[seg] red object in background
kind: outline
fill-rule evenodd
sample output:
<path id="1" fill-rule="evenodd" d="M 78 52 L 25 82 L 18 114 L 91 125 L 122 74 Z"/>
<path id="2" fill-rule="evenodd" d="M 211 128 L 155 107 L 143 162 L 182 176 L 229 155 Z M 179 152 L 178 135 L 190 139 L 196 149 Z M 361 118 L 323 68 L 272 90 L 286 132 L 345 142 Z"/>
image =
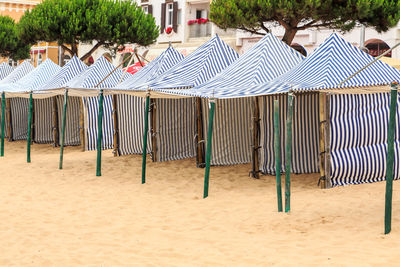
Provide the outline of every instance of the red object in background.
<path id="1" fill-rule="evenodd" d="M 170 34 L 172 32 L 173 28 L 172 27 L 168 27 L 165 32 L 168 34 Z"/>
<path id="2" fill-rule="evenodd" d="M 92 56 L 90 56 L 88 60 L 88 62 L 91 66 L 94 62 L 94 60 Z"/>
<path id="3" fill-rule="evenodd" d="M 190 20 L 188 21 L 188 25 L 199 24 L 205 24 L 209 22 L 209 19 L 200 18 L 195 20 Z"/>
<path id="4" fill-rule="evenodd" d="M 41 49 L 39 50 L 31 50 L 30 53 L 31 54 L 45 53 L 47 51 L 45 49 Z"/>
<path id="5" fill-rule="evenodd" d="M 124 68 L 123 70 L 131 74 L 133 74 L 140 70 L 142 67 L 140 63 L 141 62 L 138 62 L 132 65 L 127 68 Z"/>

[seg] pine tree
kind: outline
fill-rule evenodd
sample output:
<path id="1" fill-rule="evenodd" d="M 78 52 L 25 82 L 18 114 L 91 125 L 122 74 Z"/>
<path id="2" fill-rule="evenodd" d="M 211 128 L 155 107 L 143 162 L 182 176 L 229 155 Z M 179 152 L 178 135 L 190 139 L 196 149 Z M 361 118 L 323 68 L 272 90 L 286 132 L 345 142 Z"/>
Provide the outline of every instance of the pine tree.
<path id="1" fill-rule="evenodd" d="M 290 44 L 298 31 L 310 28 L 321 28 L 321 27 L 341 30 L 345 32 L 354 28 L 358 23 L 375 29 L 379 32 L 386 31 L 390 28 L 395 26 L 400 18 L 400 3 L 396 0 L 214 0 L 211 5 L 210 12 L 210 17 L 213 22 L 223 29 L 233 28 L 243 30 L 255 34 L 264 34 L 269 31 L 269 27 L 275 25 L 281 25 L 285 30 L 283 41 Z"/>

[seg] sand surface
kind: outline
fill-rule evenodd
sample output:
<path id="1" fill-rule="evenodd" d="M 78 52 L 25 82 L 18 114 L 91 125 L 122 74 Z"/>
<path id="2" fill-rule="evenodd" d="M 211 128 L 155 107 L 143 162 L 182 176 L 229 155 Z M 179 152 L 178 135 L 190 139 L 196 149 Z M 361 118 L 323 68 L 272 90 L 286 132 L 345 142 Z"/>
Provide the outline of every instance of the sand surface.
<path id="1" fill-rule="evenodd" d="M 64 170 L 58 170 L 59 149 L 46 145 L 32 145 L 32 163 L 26 164 L 26 142 L 6 143 L 5 157 L 0 159 L 0 266 L 272 266 L 335 266 L 400 266 L 400 182 L 394 182 L 393 232 L 388 236 L 383 235 L 384 201 L 385 183 L 379 183 L 322 190 L 317 187 L 318 175 L 299 175 L 292 178 L 292 212 L 288 214 L 277 213 L 275 177 L 265 176 L 258 180 L 248 178 L 249 165 L 211 168 L 210 198 L 202 200 L 204 170 L 196 169 L 194 159 L 173 162 L 157 163 L 148 162 L 148 179 L 146 185 L 141 185 L 141 156 L 135 155 L 114 158 L 109 150 L 103 153 L 103 177 L 95 177 L 96 152 L 82 152 L 77 148 L 66 148 Z"/>

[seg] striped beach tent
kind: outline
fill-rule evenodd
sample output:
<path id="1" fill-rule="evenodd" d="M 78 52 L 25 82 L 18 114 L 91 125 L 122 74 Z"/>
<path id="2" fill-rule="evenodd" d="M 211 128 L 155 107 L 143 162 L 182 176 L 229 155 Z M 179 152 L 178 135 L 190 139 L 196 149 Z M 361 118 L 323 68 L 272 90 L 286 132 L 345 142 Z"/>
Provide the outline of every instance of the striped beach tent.
<path id="1" fill-rule="evenodd" d="M 302 61 L 304 57 L 296 51 L 271 34 L 267 34 L 249 50 L 217 76 L 192 90 L 212 92 L 221 88 L 224 90 L 239 90 L 265 82 L 270 81 L 283 74 Z M 265 105 L 265 98 L 257 99 L 249 97 L 245 98 L 225 99 L 219 99 L 215 113 L 213 136 L 211 165 L 227 165 L 247 163 L 251 162 L 252 146 L 254 142 L 252 140 L 253 124 L 252 120 L 255 100 L 258 102 L 262 111 Z M 203 123 L 203 131 L 202 136 L 207 136 L 208 126 L 208 100 L 202 99 Z M 261 127 L 261 136 L 265 128 Z M 261 126 L 266 122 L 262 119 Z M 260 146 L 258 143 L 256 147 Z"/>
<path id="2" fill-rule="evenodd" d="M 389 108 L 389 93 L 373 93 L 382 91 L 393 81 L 400 82 L 400 72 L 394 68 L 381 61 L 377 61 L 350 79 L 345 80 L 369 64 L 373 62 L 374 58 L 346 41 L 335 32 L 308 57 L 298 65 L 285 74 L 269 82 L 235 91 L 219 90 L 214 92 L 214 96 L 221 98 L 231 98 L 293 92 L 295 96 L 294 116 L 298 116 L 302 121 L 306 116 L 318 118 L 312 125 L 302 125 L 306 129 L 315 128 L 320 121 L 319 114 L 319 105 L 323 105 L 328 124 L 323 121 L 326 135 L 322 137 L 326 142 L 324 154 L 326 185 L 331 186 L 365 183 L 384 180 L 386 167 L 387 131 Z M 326 96 L 328 100 L 319 100 L 319 104 L 308 104 L 310 111 L 296 114 L 296 102 L 300 105 L 300 100 L 307 92 L 322 98 Z M 293 152 L 292 161 L 298 155 L 308 157 L 310 144 L 314 144 L 318 138 L 314 138 L 315 133 L 310 134 L 310 140 L 296 140 L 296 134 L 292 140 L 302 145 Z M 398 124 L 396 130 L 395 155 L 395 179 L 399 179 L 400 173 L 398 172 L 400 164 L 399 152 L 400 146 Z M 204 97 L 212 97 L 209 91 L 195 92 L 184 92 L 173 90 L 174 94 L 202 95 Z M 273 148 L 271 144 L 265 153 L 272 155 Z M 271 161 L 265 164 L 272 168 L 275 162 Z M 271 141 L 272 133 L 267 132 Z M 272 108 L 270 112 L 268 116 L 272 116 Z M 400 117 L 398 112 L 397 122 Z M 313 164 L 318 164 L 316 159 Z"/>
<path id="3" fill-rule="evenodd" d="M 53 97 L 34 99 L 34 105 L 35 137 L 34 141 L 40 143 L 55 143 L 59 144 L 60 140 L 58 140 L 59 132 L 61 129 L 64 96 L 57 95 Z M 64 88 L 68 82 L 88 68 L 78 57 L 75 56 L 65 65 L 50 79 L 42 85 L 33 90 L 38 93 L 33 96 L 39 95 L 46 90 Z M 70 96 L 68 101 L 66 121 L 66 126 L 64 140 L 64 145 L 80 145 L 79 118 L 79 113 L 81 102 L 81 97 Z"/>
<path id="4" fill-rule="evenodd" d="M 24 61 L 19 65 L 8 75 L 3 79 L 0 81 L 0 85 L 2 85 L 16 82 L 27 74 L 34 69 L 33 65 L 27 61 Z M 2 90 L 0 86 L 0 91 Z"/>
<path id="5" fill-rule="evenodd" d="M 166 49 L 163 53 L 153 60 L 144 67 L 124 81 L 116 86 L 115 88 L 125 90 L 130 90 L 134 88 L 139 87 L 145 84 L 154 80 L 160 76 L 174 66 L 185 57 L 179 52 L 171 46 Z"/>
<path id="6" fill-rule="evenodd" d="M 66 85 L 66 87 L 83 91 L 95 88 L 113 88 L 119 83 L 123 75 L 123 71 L 120 69 L 114 70 L 115 68 L 105 57 L 101 56 L 94 64 L 89 67 L 78 76 L 71 80 Z M 98 97 L 84 97 L 83 99 L 85 119 L 85 148 L 88 150 L 96 150 L 97 138 L 98 105 Z M 104 99 L 103 137 L 102 144 L 103 149 L 111 149 L 113 146 L 113 119 L 112 115 L 113 101 L 112 96 L 106 95 Z M 122 79 L 128 79 L 131 74 L 126 73 Z"/>
<path id="7" fill-rule="evenodd" d="M 145 106 L 144 99 L 140 97 L 123 94 L 119 94 L 114 96 L 116 97 L 116 109 L 118 133 L 118 155 L 137 154 L 141 154 L 143 150 L 143 138 L 144 126 Z M 182 60 L 185 57 L 171 46 L 160 55 L 127 79 L 115 87 L 126 91 L 138 86 L 138 85 L 146 83 L 158 77 Z M 147 152 L 150 153 L 152 149 L 152 139 L 149 133 L 149 144 L 147 147 Z"/>
<path id="8" fill-rule="evenodd" d="M 160 98 L 154 101 L 155 110 L 153 110 L 154 122 L 153 128 L 155 144 L 153 144 L 153 153 L 158 161 L 176 160 L 195 156 L 196 146 L 195 138 L 196 134 L 196 100 L 193 98 L 171 99 Z M 145 90 L 149 88 L 153 91 L 161 90 L 169 88 L 184 89 L 191 88 L 203 84 L 217 75 L 238 59 L 239 55 L 230 47 L 216 35 L 167 71 L 150 82 L 137 86 L 132 90 Z"/>
<path id="9" fill-rule="evenodd" d="M 10 104 L 11 102 L 11 112 L 12 138 L 14 140 L 24 140 L 27 138 L 29 107 L 29 100 L 24 97 L 18 97 L 21 93 L 32 91 L 40 86 L 48 80 L 62 68 L 60 67 L 49 59 L 47 59 L 36 68 L 20 79 L 5 89 L 6 93 L 11 97 Z M 36 126 L 35 122 L 40 121 L 40 118 L 36 118 L 36 114 L 33 119 L 34 123 L 34 128 L 33 140 L 39 143 L 45 143 L 49 137 L 47 136 L 45 130 Z M 43 108 L 42 101 L 34 101 L 33 105 L 38 104 L 38 107 L 35 107 L 34 110 Z M 12 97 L 15 93 L 16 97 Z"/>
<path id="10" fill-rule="evenodd" d="M 12 90 L 15 88 L 11 85 L 16 82 L 34 69 L 33 65 L 26 61 L 24 61 L 19 65 L 10 73 L 6 77 L 0 81 L 0 92 L 4 92 L 8 90 Z M 19 102 L 24 101 L 24 100 L 19 99 L 15 101 L 15 99 L 8 99 L 6 105 L 6 118 L 10 119 L 6 120 L 5 127 L 6 136 L 9 140 L 13 140 L 13 136 L 11 118 L 11 110 L 18 108 Z"/>
<path id="11" fill-rule="evenodd" d="M 327 142 L 325 172 L 328 186 L 366 183 L 384 180 L 386 170 L 387 129 L 389 114 L 389 107 L 390 97 L 388 93 L 363 94 L 358 93 L 368 93 L 368 89 L 380 91 L 394 81 L 400 82 L 400 71 L 380 61 L 376 62 L 347 81 L 343 83 L 342 82 L 368 64 L 373 62 L 374 58 L 346 41 L 337 34 L 333 34 L 305 60 L 286 74 L 268 84 L 250 89 L 253 93 L 257 94 L 265 89 L 275 91 L 290 91 L 299 92 L 297 99 L 302 98 L 304 92 L 313 92 L 326 89 L 328 101 L 326 105 L 328 122 L 325 139 Z M 399 179 L 400 175 L 398 171 L 400 166 L 400 133 L 396 129 L 395 158 L 395 179 Z M 311 105 L 308 113 L 298 114 L 299 118 L 303 118 L 308 115 L 319 113 L 318 105 Z M 307 140 L 299 140 L 306 149 L 311 142 Z M 299 148 L 298 153 L 307 154 Z M 396 121 L 400 121 L 399 112 Z M 310 128 L 309 124 L 303 127 Z M 296 116 L 296 108 L 293 115 Z"/>
<path id="12" fill-rule="evenodd" d="M 154 80 L 144 85 L 138 87 L 145 90 L 149 87 L 153 90 L 162 89 L 171 89 L 175 88 L 180 89 L 185 89 L 198 86 L 206 82 L 214 77 L 235 61 L 239 56 L 236 51 L 229 46 L 217 35 L 216 35 L 182 60 L 181 62 Z"/>
<path id="13" fill-rule="evenodd" d="M 14 68 L 10 66 L 10 65 L 5 62 L 4 62 L 0 64 L 0 81 L 2 80 L 10 74 L 14 69 Z"/>

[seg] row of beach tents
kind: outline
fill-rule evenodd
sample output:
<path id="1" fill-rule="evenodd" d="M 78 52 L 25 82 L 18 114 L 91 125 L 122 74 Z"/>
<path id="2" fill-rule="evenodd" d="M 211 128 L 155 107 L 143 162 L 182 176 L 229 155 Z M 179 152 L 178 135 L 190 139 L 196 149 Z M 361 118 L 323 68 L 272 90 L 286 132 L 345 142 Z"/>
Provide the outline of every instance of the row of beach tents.
<path id="1" fill-rule="evenodd" d="M 133 75 L 116 68 L 103 57 L 88 67 L 75 56 L 62 69 L 48 59 L 36 68 L 26 61 L 14 69 L 4 63 L 0 65 L 0 91 L 2 95 L 2 119 L 6 121 L 4 135 L 10 140 L 27 140 L 30 130 L 34 142 L 60 145 L 63 138 L 63 145 L 81 145 L 87 150 L 97 150 L 100 139 L 102 149 L 112 149 L 116 155 L 141 154 L 150 154 L 154 162 L 195 158 L 198 168 L 206 165 L 206 151 L 211 147 L 210 163 L 215 166 L 252 163 L 251 173 L 255 178 L 260 174 L 276 174 L 274 123 L 274 101 L 278 99 L 279 109 L 280 147 L 286 148 L 286 121 L 293 102 L 293 124 L 291 144 L 291 173 L 321 173 L 321 180 L 325 187 L 372 182 L 384 180 L 386 171 L 387 129 L 389 114 L 389 84 L 400 79 L 400 71 L 380 61 L 374 63 L 350 79 L 345 80 L 375 59 L 334 33 L 311 54 L 306 58 L 270 33 L 264 37 L 248 51 L 241 56 L 216 35 L 186 57 L 171 46 L 160 55 Z M 400 128 L 397 123 L 395 137 L 395 179 L 399 179 Z M 280 161 L 284 170 L 287 158 L 283 148 Z M 65 135 L 61 137 L 64 113 L 65 117 Z M 206 143 L 206 138 L 211 131 L 213 137 Z M 397 111 L 397 122 L 400 117 Z"/>

